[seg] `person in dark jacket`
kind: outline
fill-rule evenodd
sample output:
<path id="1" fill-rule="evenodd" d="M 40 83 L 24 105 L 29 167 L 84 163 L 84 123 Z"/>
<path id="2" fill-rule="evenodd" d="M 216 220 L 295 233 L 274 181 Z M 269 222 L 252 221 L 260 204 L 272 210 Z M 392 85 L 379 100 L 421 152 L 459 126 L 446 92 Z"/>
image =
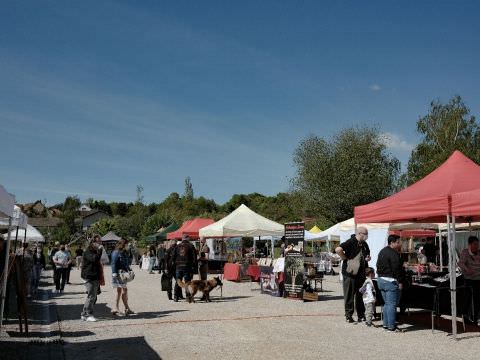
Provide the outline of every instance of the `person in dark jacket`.
<path id="1" fill-rule="evenodd" d="M 388 240 L 388 245 L 379 252 L 377 263 L 377 270 L 378 286 L 381 292 L 384 301 L 383 320 L 383 327 L 391 331 L 400 331 L 396 326 L 396 308 L 400 298 L 400 292 L 403 286 L 405 279 L 405 274 L 400 254 L 401 248 L 401 241 L 399 236 L 395 235 L 389 235 Z"/>
<path id="2" fill-rule="evenodd" d="M 101 274 L 101 265 L 100 261 L 102 252 L 100 248 L 101 244 L 100 238 L 96 236 L 90 242 L 87 249 L 84 251 L 82 259 L 81 277 L 85 280 L 85 285 L 87 293 L 87 297 L 81 315 L 81 320 L 86 321 L 93 322 L 97 321 L 93 314 L 93 307 L 96 302 L 99 286 L 99 282 Z"/>
<path id="3" fill-rule="evenodd" d="M 169 281 L 170 286 L 165 290 L 167 291 L 168 299 L 172 301 L 172 280 L 175 275 L 175 270 L 174 255 L 176 247 L 176 240 L 170 240 L 167 245 L 167 248 L 165 252 L 165 270 L 163 276 L 170 280 Z M 181 293 L 181 289 L 179 287 L 175 282 L 175 289 L 176 293 Z M 176 289 L 179 288 L 180 290 Z"/>
<path id="4" fill-rule="evenodd" d="M 177 245 L 174 253 L 175 271 L 175 276 L 176 280 L 187 282 L 192 280 L 193 274 L 197 272 L 197 257 L 196 252 L 192 244 L 190 243 L 188 235 L 184 235 L 181 243 Z M 176 303 L 181 295 L 181 289 L 179 288 L 180 291 L 174 294 L 174 300 Z"/>
<path id="5" fill-rule="evenodd" d="M 345 315 L 347 323 L 354 323 L 353 317 L 354 309 L 356 309 L 358 322 L 365 320 L 365 308 L 363 302 L 362 295 L 359 291 L 364 281 L 365 270 L 370 260 L 370 250 L 366 241 L 368 238 L 368 230 L 364 227 L 358 227 L 356 234 L 352 235 L 350 239 L 341 244 L 335 249 L 336 253 L 343 259 L 342 268 Z"/>
<path id="6" fill-rule="evenodd" d="M 36 295 L 38 290 L 41 273 L 46 267 L 46 260 L 42 250 L 41 246 L 37 246 L 34 253 L 33 254 L 33 265 L 32 288 L 32 292 L 35 296 Z"/>

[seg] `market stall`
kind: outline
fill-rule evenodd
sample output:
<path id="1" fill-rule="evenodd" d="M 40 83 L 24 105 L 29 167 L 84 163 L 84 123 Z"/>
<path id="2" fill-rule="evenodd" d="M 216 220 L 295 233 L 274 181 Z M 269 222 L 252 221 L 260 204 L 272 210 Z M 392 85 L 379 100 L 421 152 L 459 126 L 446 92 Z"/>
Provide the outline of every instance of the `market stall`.
<path id="1" fill-rule="evenodd" d="M 243 204 L 224 218 L 199 230 L 199 236 L 207 239 L 207 244 L 215 245 L 216 243 L 225 244 L 225 250 L 227 247 L 225 240 L 228 244 L 229 239 L 239 239 L 243 237 L 253 237 L 254 241 L 260 237 L 264 236 L 279 237 L 283 236 L 284 230 L 284 226 L 266 218 L 256 213 Z M 244 265 L 242 266 L 232 266 L 225 264 L 227 268 L 227 276 L 230 276 L 231 268 L 240 269 L 240 278 L 247 276 L 248 268 L 251 264 L 245 263 L 245 259 L 237 259 L 237 265 Z M 254 266 L 257 260 L 252 260 Z M 254 244 L 254 254 L 256 253 Z M 235 240 L 235 244 L 239 242 Z"/>
<path id="2" fill-rule="evenodd" d="M 14 211 L 15 197 L 7 192 L 4 187 L 0 185 L 0 219 L 7 219 L 8 223 L 7 228 L 7 237 L 4 252 L 4 265 L 3 270 L 1 274 L 1 292 L 0 315 L 0 334 L 3 326 L 3 316 L 5 304 L 6 297 L 7 283 L 7 279 L 9 266 L 10 240 L 11 233 Z"/>
<path id="3" fill-rule="evenodd" d="M 452 333 L 456 338 L 457 330 L 457 298 L 456 294 L 457 286 L 455 239 L 455 225 L 456 221 L 466 222 L 478 219 L 478 206 L 465 199 L 480 191 L 480 167 L 460 152 L 456 150 L 441 166 L 419 181 L 399 192 L 382 200 L 366 205 L 355 207 L 355 222 L 360 223 L 411 222 L 415 223 L 428 222 L 447 223 L 447 235 L 449 266 L 448 272 L 452 322 Z M 475 191 L 466 195 L 458 194 Z"/>
<path id="4" fill-rule="evenodd" d="M 191 240 L 198 239 L 203 235 L 199 234 L 199 230 L 208 226 L 209 225 L 214 223 L 214 220 L 209 218 L 195 218 L 190 220 L 185 221 L 180 228 L 174 231 L 167 233 L 167 239 L 170 240 L 174 239 L 181 240 L 183 235 L 188 235 Z"/>
<path id="5" fill-rule="evenodd" d="M 155 233 L 147 236 L 145 237 L 145 241 L 149 244 L 153 244 L 153 243 L 157 244 L 163 241 L 167 240 L 167 234 L 174 231 L 178 230 L 180 226 L 176 223 L 172 223 L 166 227 L 161 229 Z"/>

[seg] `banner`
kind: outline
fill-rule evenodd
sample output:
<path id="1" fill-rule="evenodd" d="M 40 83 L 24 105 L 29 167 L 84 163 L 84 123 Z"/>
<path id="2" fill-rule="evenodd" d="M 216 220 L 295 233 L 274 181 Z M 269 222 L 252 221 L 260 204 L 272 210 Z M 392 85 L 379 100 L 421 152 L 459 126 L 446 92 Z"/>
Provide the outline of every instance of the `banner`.
<path id="1" fill-rule="evenodd" d="M 293 299 L 303 299 L 304 268 L 304 254 L 293 250 L 287 253 L 285 257 L 285 281 L 284 285 L 285 289 L 285 297 Z"/>
<path id="2" fill-rule="evenodd" d="M 303 253 L 304 244 L 305 224 L 304 222 L 292 222 L 285 224 L 285 248 L 287 249 L 290 245 L 296 251 Z"/>
<path id="3" fill-rule="evenodd" d="M 273 273 L 273 267 L 265 266 L 261 266 L 260 279 L 261 293 L 270 295 L 275 296 L 280 296 L 280 292 L 278 278 L 277 279 L 278 273 Z"/>
<path id="4" fill-rule="evenodd" d="M 304 269 L 304 256 L 303 252 L 304 248 L 304 236 L 305 226 L 304 222 L 285 223 L 285 247 L 286 251 L 285 260 L 285 297 L 293 299 L 303 299 Z"/>

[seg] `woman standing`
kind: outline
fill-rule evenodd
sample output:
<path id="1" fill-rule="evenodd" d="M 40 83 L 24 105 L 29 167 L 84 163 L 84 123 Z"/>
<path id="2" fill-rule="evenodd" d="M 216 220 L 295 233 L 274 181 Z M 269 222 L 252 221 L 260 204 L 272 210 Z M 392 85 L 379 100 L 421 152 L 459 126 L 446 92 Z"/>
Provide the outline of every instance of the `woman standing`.
<path id="1" fill-rule="evenodd" d="M 148 270 L 149 274 L 153 274 L 153 269 L 155 265 L 156 259 L 156 250 L 154 245 L 151 245 L 149 248 L 148 257 L 149 255 L 149 263 Z"/>
<path id="2" fill-rule="evenodd" d="M 33 255 L 33 266 L 32 287 L 32 291 L 33 295 L 36 295 L 37 293 L 38 288 L 42 270 L 45 269 L 46 263 L 45 257 L 40 246 L 37 246 L 34 254 Z"/>
<path id="3" fill-rule="evenodd" d="M 127 316 L 135 313 L 130 308 L 128 304 L 128 291 L 126 282 L 122 281 L 119 275 L 121 271 L 131 271 L 129 262 L 128 253 L 126 247 L 128 241 L 122 238 L 117 243 L 115 249 L 112 253 L 111 259 L 112 277 L 112 286 L 116 290 L 114 307 L 112 311 L 113 315 L 119 315 L 119 303 L 121 298 L 125 308 L 124 314 Z"/>

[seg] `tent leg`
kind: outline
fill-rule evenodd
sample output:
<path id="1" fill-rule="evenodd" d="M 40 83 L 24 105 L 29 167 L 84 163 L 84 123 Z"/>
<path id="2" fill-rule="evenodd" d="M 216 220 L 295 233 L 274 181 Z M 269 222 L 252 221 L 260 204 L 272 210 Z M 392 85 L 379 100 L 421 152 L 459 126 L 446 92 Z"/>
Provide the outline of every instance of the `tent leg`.
<path id="1" fill-rule="evenodd" d="M 450 215 L 447 215 L 447 240 L 449 256 L 449 261 L 448 265 L 449 271 L 450 289 L 451 301 L 452 328 L 452 334 L 455 340 L 456 339 L 457 329 L 455 300 L 456 296 L 454 289 L 455 273 L 455 269 L 453 261 L 454 257 L 453 258 L 453 253 L 454 249 L 452 249 L 452 226 L 451 219 Z"/>
<path id="2" fill-rule="evenodd" d="M 2 275 L 2 289 L 1 294 L 0 317 L 0 336 L 1 334 L 3 322 L 3 316 L 5 304 L 6 296 L 7 285 L 8 275 L 9 263 L 10 241 L 10 237 L 12 222 L 12 218 L 9 218 L 9 222 L 7 240 L 6 244 L 5 259 L 5 264 L 4 269 Z"/>
<path id="3" fill-rule="evenodd" d="M 456 270 L 457 264 L 456 249 L 456 222 L 455 216 L 452 216 L 452 244 L 451 248 L 452 254 L 452 263 L 453 283 L 451 287 L 452 291 L 451 295 L 452 309 L 452 316 L 455 321 L 454 331 L 453 334 L 455 340 L 457 336 L 457 306 L 456 302 L 457 298 L 456 289 L 457 289 L 456 282 Z"/>

